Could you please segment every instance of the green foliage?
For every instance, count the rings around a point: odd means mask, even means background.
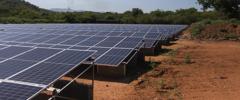
[[[203,6],[203,10],[205,11],[210,8],[210,9],[214,9],[218,11],[223,13],[231,18],[240,18],[240,10],[239,6],[240,4],[240,0],[198,0],[199,4],[201,4]]]

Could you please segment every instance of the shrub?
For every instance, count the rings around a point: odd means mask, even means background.
[[[184,57],[184,62],[185,64],[189,64],[193,61],[191,61],[191,57],[189,53],[186,53]]]

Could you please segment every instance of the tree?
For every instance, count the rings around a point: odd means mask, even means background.
[[[217,11],[221,12],[229,17],[240,18],[239,14],[240,12],[239,6],[240,4],[240,0],[198,0],[198,3],[203,6],[203,10],[206,11],[208,9],[215,9]]]
[[[132,11],[132,15],[135,17],[137,17],[144,14],[142,10],[138,8],[133,8]]]

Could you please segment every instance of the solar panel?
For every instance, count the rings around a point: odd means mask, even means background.
[[[55,45],[50,48],[52,48],[65,49],[67,49],[71,47],[72,46],[60,45]]]
[[[62,52],[51,58],[44,62],[53,63],[62,64],[75,65],[77,64],[88,57],[92,54],[92,52],[78,51],[66,50]]]
[[[30,86],[17,84],[3,82],[1,83],[0,81],[0,100],[26,100],[30,98],[36,93],[42,89],[43,88]]]
[[[107,39],[99,43],[97,46],[102,47],[112,47],[119,43],[122,39],[125,39],[122,37],[108,37]]]
[[[111,48],[105,48],[96,47],[89,49],[92,50],[96,50],[97,51],[94,55],[95,57],[99,57],[100,56],[109,50]]]
[[[62,42],[70,38],[75,37],[72,35],[62,35],[62,36],[52,39],[46,42],[43,43],[52,44],[57,44]]]
[[[53,35],[49,34],[51,35],[47,35],[43,37],[41,37],[37,39],[29,41],[29,42],[36,43],[41,43],[46,41],[51,40],[51,39],[56,37],[60,35]]]
[[[118,56],[107,56],[105,55],[103,56],[95,62],[97,63],[95,64],[103,65],[107,65],[112,66],[110,65],[116,66],[114,65],[118,66],[122,61],[123,59],[124,61],[124,57]]]
[[[79,36],[75,37],[60,44],[69,45],[73,45],[77,44],[85,39],[89,38],[89,36]]]
[[[69,49],[82,50],[86,50],[90,48],[90,47],[77,46],[74,46]]]
[[[27,68],[36,63],[37,62],[28,61],[12,60],[7,60],[7,61],[0,63],[0,79],[4,79],[11,76],[12,75],[22,70]]]
[[[40,63],[42,64],[39,64],[29,69],[28,70],[21,73],[11,78],[10,79],[10,80],[14,80],[18,81],[34,83],[47,85],[49,84],[53,81],[60,77],[61,75],[65,73],[69,70],[75,66],[68,65],[58,64],[44,63]]]
[[[93,46],[106,38],[107,37],[99,37],[96,36],[92,37],[76,45],[83,46]]]
[[[32,49],[33,48],[25,47],[18,47],[13,46],[3,49],[0,50],[0,58],[10,58],[22,53],[28,50]]]
[[[35,45],[35,47],[50,47],[54,45],[46,44],[37,44],[39,45]]]
[[[96,63],[100,65],[107,65],[118,66],[126,57],[127,59],[127,56],[134,50],[130,49],[111,49],[111,50],[107,52],[107,53],[100,57],[101,58],[96,59]]]
[[[5,41],[13,41],[23,37],[29,34],[18,34],[14,36],[7,38],[1,40]]]
[[[7,46],[0,45],[0,49],[7,47]]]
[[[138,45],[139,47],[139,45],[142,41],[144,39],[140,38],[129,37],[125,39],[115,47],[124,48],[136,48]]]
[[[106,36],[119,36],[124,32],[111,32]]]
[[[34,34],[23,38],[21,38],[15,41],[18,42],[25,42],[33,40],[42,36],[44,35],[41,34]]]
[[[45,59],[51,56],[52,55],[53,55],[61,51],[62,50],[54,49],[41,48],[37,48],[33,50],[25,53],[21,55],[14,58],[13,59],[27,60],[32,61],[40,61]]]

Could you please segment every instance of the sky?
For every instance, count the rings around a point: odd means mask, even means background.
[[[116,12],[120,12],[120,13],[124,12],[133,8],[139,8],[143,10],[145,12],[149,12],[157,9],[166,10],[171,10],[173,11],[177,9],[183,8],[187,8],[194,7],[199,9],[201,7],[197,4],[197,0],[25,0],[41,8],[49,9],[54,8],[70,8],[76,10],[92,11],[101,12],[109,12],[107,11]]]

